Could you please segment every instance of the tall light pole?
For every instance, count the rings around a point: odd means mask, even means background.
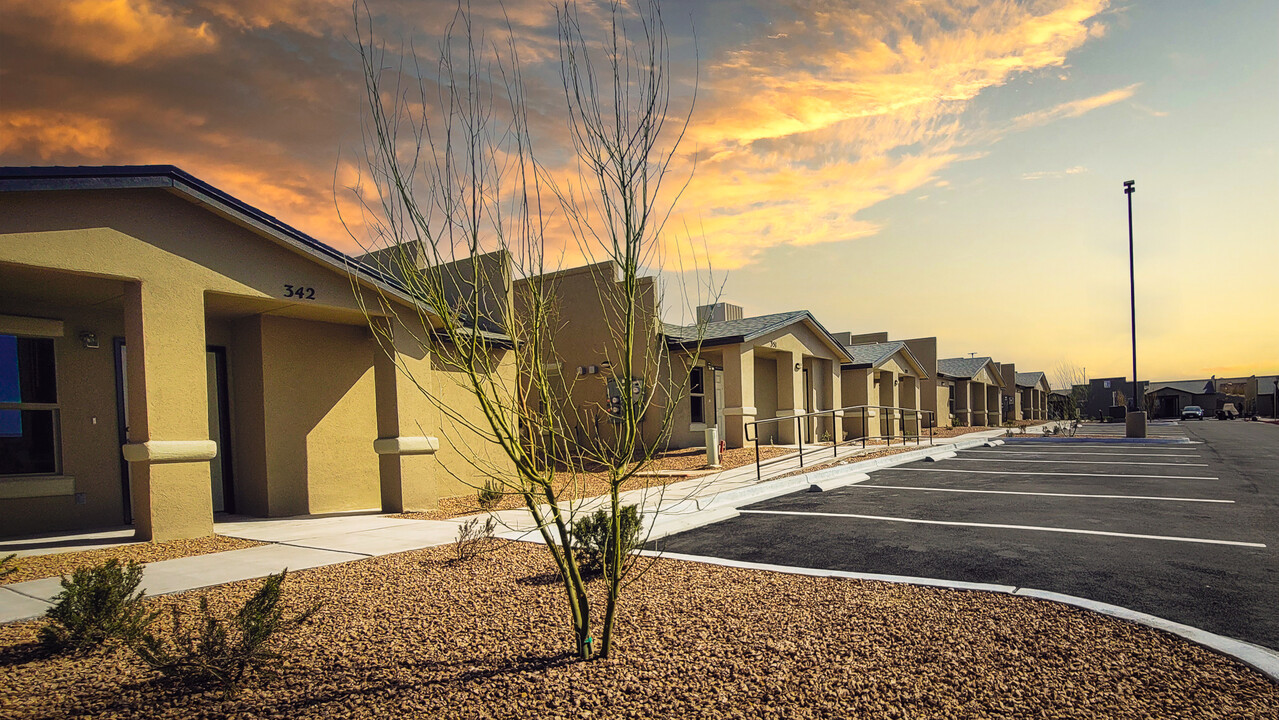
[[[1132,410],[1136,411],[1140,409],[1138,402],[1137,364],[1137,353],[1135,319],[1135,281],[1133,241],[1132,204],[1132,195],[1135,191],[1135,180],[1128,180],[1123,183],[1125,194],[1127,198],[1130,271],[1130,300],[1133,366],[1132,389]]]
[[[1129,180],[1123,183],[1124,192],[1127,197],[1128,213],[1129,245],[1130,273],[1130,301],[1133,359],[1132,396],[1132,409],[1128,414],[1126,421],[1126,436],[1130,438],[1146,438],[1146,418],[1138,399],[1138,389],[1136,351],[1135,294],[1135,281],[1133,243],[1132,208],[1132,195],[1135,191],[1135,181]]]

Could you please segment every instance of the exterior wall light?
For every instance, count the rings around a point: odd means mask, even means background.
[[[100,346],[96,333],[91,331],[83,331],[78,335],[82,345],[85,349],[98,349]]]
[[[794,371],[796,372],[800,372],[802,368],[802,367],[801,363],[796,362],[794,366]]]

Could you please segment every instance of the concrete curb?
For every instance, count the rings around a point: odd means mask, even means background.
[[[1179,444],[1198,444],[1188,438],[1106,438],[1068,437],[1064,438],[1046,437],[1012,437],[1007,440],[1017,444],[1023,443],[1044,444],[1081,444],[1085,443],[1114,444],[1148,444],[1155,445],[1164,444],[1168,445]]]
[[[704,498],[696,498],[699,509],[730,507],[736,508],[791,493],[813,486],[834,488],[832,481],[847,476],[864,475],[875,470],[899,465],[923,459],[953,457],[956,451],[986,445],[990,438],[980,437],[939,446],[930,446],[919,449],[823,469],[726,491]]]
[[[949,589],[994,592],[1062,603],[1176,635],[1184,639],[1232,658],[1256,670],[1279,684],[1279,653],[1264,647],[1119,606],[1070,595],[1048,591],[994,584],[976,583],[930,578],[828,570],[739,561],[703,556],[642,550],[637,553],[648,556],[729,567],[809,576],[881,581]]]

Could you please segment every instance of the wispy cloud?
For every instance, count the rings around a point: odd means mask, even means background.
[[[1065,102],[1050,108],[1021,115],[1014,119],[1013,126],[1018,130],[1042,125],[1061,119],[1078,117],[1097,109],[1130,99],[1141,84],[1137,83],[1086,98]]]
[[[1022,179],[1027,180],[1052,179],[1057,179],[1072,175],[1087,173],[1088,169],[1082,166],[1073,166],[1063,170],[1055,171],[1043,171],[1027,172],[1022,175]]]

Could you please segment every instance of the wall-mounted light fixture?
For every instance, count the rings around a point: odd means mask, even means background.
[[[78,335],[82,345],[85,349],[99,349],[99,342],[96,333],[91,331],[83,331]]]
[[[802,368],[802,367],[801,363],[796,362],[798,363],[795,363],[794,368],[795,372],[800,372]]]

